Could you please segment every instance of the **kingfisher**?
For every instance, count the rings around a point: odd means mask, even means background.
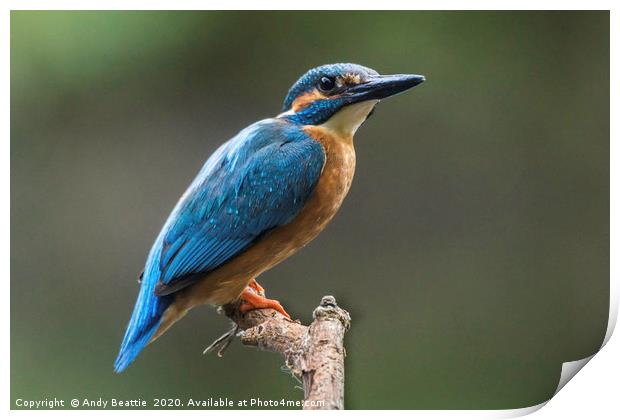
[[[255,278],[292,255],[313,240],[326,226],[338,211],[351,185],[355,168],[354,134],[370,115],[379,101],[407,90],[423,82],[424,76],[411,74],[381,75],[374,70],[357,64],[340,63],[320,66],[310,70],[295,82],[286,95],[280,115],[254,123],[220,146],[208,159],[170,214],[149,252],[140,280],[140,290],[114,366],[116,372],[123,372],[145,347],[161,335],[195,306],[205,304],[219,306],[239,301],[241,313],[256,309],[271,308],[290,318],[279,301],[265,298],[263,289]]]

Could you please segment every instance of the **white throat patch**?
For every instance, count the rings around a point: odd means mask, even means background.
[[[357,130],[367,117],[379,100],[369,100],[366,101],[346,106],[336,113],[328,120],[320,126],[343,136],[353,136]]]

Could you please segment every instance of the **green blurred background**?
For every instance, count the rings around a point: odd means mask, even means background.
[[[226,320],[209,307],[196,309],[143,353],[124,375],[112,374],[112,365],[138,290],[137,277],[154,238],[178,198],[214,148],[250,123],[277,114],[288,87],[307,69],[329,62],[354,61],[386,73],[419,73],[427,76],[426,84],[382,104],[355,137],[359,168],[348,198],[330,227],[307,248],[260,278],[270,293],[306,324],[323,294],[333,294],[352,315],[354,325],[347,337],[347,408],[485,409],[514,408],[536,404],[550,397],[558,382],[562,362],[584,357],[599,349],[607,324],[609,292],[609,18],[608,12],[15,12],[11,13],[11,399],[20,398],[149,398],[158,397],[302,399],[298,384],[282,370],[280,357],[234,344],[223,359],[202,356],[202,349],[229,326]]]

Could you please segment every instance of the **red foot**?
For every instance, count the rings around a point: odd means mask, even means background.
[[[280,313],[287,318],[291,319],[290,315],[286,312],[282,306],[278,301],[264,297],[264,289],[253,279],[243,292],[241,296],[242,302],[239,308],[239,312],[245,313],[254,309],[273,309]]]
[[[252,278],[247,286],[254,290],[260,295],[263,296],[265,296],[265,290],[261,285],[257,283],[257,282],[253,277],[253,280]]]

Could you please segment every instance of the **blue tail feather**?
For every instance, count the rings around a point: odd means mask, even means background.
[[[142,286],[130,320],[118,355],[114,364],[114,371],[117,373],[124,371],[135,359],[142,350],[148,343],[157,330],[161,322],[162,317],[165,311],[172,302],[172,296],[156,296],[154,293],[155,282],[150,282],[145,278],[142,282]]]

